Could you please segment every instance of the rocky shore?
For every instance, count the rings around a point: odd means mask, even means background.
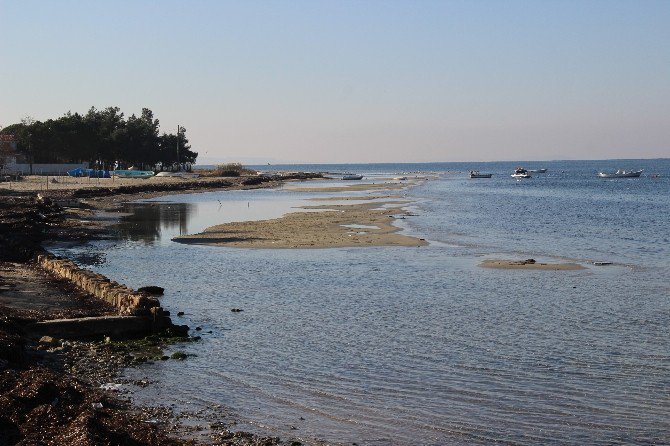
[[[153,409],[134,407],[107,385],[115,380],[120,368],[148,361],[183,360],[183,356],[166,357],[161,350],[166,344],[197,341],[197,337],[183,337],[185,333],[169,324],[169,313],[163,311],[155,298],[79,269],[71,262],[48,255],[41,247],[44,241],[79,239],[98,236],[106,230],[99,225],[84,224],[81,220],[96,210],[110,208],[119,202],[176,192],[263,187],[271,187],[287,179],[303,179],[319,175],[297,174],[291,177],[275,178],[269,177],[227,178],[121,184],[110,187],[92,186],[43,189],[39,190],[17,187],[0,189],[0,408],[0,445],[168,445],[191,444],[251,445],[301,444],[295,440],[285,444],[278,439],[229,430],[226,426],[216,426],[207,440],[185,439],[184,431],[170,415]],[[117,317],[122,314],[146,317],[163,323],[150,328],[155,334],[138,341],[125,341],[120,333],[117,339],[96,334],[80,341],[76,336],[41,336],[34,331],[35,325],[60,319]]]

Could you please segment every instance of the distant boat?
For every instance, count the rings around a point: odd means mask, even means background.
[[[640,177],[643,170],[634,171],[618,170],[614,173],[607,173],[599,172],[597,177],[604,178],[629,178]]]
[[[473,179],[474,178],[491,178],[493,174],[489,173],[480,173],[479,171],[475,170],[469,172],[469,178]]]
[[[124,178],[148,178],[154,176],[154,172],[150,171],[136,170],[129,169],[127,170],[115,170],[111,172],[112,177],[113,176]]]
[[[342,180],[360,180],[364,177],[362,175],[352,174],[344,174],[342,178]]]
[[[511,176],[514,178],[520,179],[531,178],[531,176],[526,169],[520,167],[516,167],[515,171]]]
[[[547,169],[545,168],[540,168],[542,169],[537,169],[529,170],[529,172],[534,173],[546,173],[547,171]]]

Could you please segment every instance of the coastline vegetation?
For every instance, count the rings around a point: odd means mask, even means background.
[[[134,166],[138,168],[153,168],[158,165],[168,171],[171,167],[195,162],[198,154],[192,150],[186,137],[186,128],[179,127],[178,133],[160,133],[159,121],[150,109],[144,107],[139,117],[134,114],[126,118],[118,107],[108,107],[102,110],[91,107],[86,114],[68,112],[59,118],[40,121],[27,117],[20,122],[1,128],[0,134],[14,135],[18,154],[23,156],[27,163],[77,163],[88,162],[91,167],[110,169]]]
[[[255,170],[244,167],[241,163],[227,163],[225,164],[220,164],[210,171],[205,172],[203,176],[230,177],[237,177],[245,175],[256,175],[257,173]]]

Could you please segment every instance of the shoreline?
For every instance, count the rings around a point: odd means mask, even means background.
[[[287,180],[305,178],[242,178],[208,179],[204,181],[166,181],[167,187],[131,180],[133,184],[109,188],[54,190],[0,190],[0,273],[0,383],[4,389],[0,396],[0,404],[7,409],[0,417],[0,443],[13,444],[18,441],[37,441],[49,437],[45,444],[61,444],[77,437],[77,444],[96,444],[101,441],[154,445],[205,444],[223,442],[240,446],[260,444],[269,445],[286,444],[279,439],[228,430],[225,426],[212,430],[210,438],[195,442],[188,437],[188,426],[156,408],[135,407],[126,396],[120,395],[106,383],[113,382],[122,369],[149,360],[167,360],[161,349],[173,341],[168,338],[154,337],[147,354],[147,346],[101,340],[95,341],[61,340],[50,336],[32,337],[25,330],[26,324],[65,317],[95,317],[119,314],[119,310],[46,270],[35,261],[36,255],[44,253],[42,243],[92,240],[106,234],[110,221],[88,221],[93,214],[103,210],[117,217],[120,203],[165,195],[220,190],[250,189],[275,187]],[[27,390],[36,396],[48,392],[47,399],[30,400],[30,404],[16,405],[16,398],[22,398]],[[45,410],[53,415],[50,422],[41,415]],[[58,202],[76,207],[61,209]],[[197,338],[180,338],[178,342],[188,342]]]

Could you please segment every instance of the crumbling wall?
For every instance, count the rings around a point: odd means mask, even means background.
[[[119,314],[146,317],[152,320],[154,332],[172,326],[168,312],[162,309],[158,300],[144,293],[136,291],[124,285],[111,280],[102,275],[79,267],[72,261],[68,259],[59,258],[49,254],[38,255],[37,261],[40,266],[55,276],[68,280],[86,292],[103,300],[118,308]]]

